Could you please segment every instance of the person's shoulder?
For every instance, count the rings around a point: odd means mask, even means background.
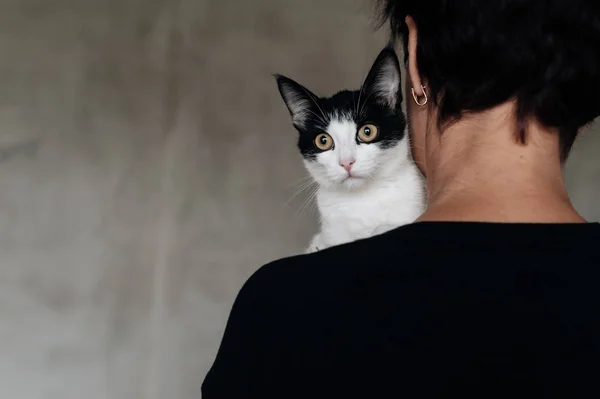
[[[405,232],[409,226],[405,226],[384,234],[328,248],[313,253],[296,255],[283,258],[265,264],[252,274],[242,289],[249,292],[261,292],[265,295],[278,295],[283,297],[288,296],[296,291],[305,289],[318,290],[321,286],[325,287],[337,284],[366,267],[371,268],[378,264],[384,264],[391,261],[401,252],[403,259],[418,255],[419,248],[414,245],[405,243],[402,238],[409,236]]]
[[[406,225],[376,236],[329,248],[314,253],[291,256],[271,262],[259,268],[249,279],[246,284],[246,290],[279,294],[283,296],[299,289],[317,289],[321,286],[329,286],[342,283],[357,274],[363,274],[387,268],[408,271],[417,266],[425,266],[429,263],[438,263],[442,257],[445,261],[484,252],[496,252],[508,256],[516,251],[537,251],[543,254],[550,248],[555,252],[561,250],[569,252],[575,249],[582,251],[588,243],[595,242],[600,235],[600,224],[596,223],[577,225],[510,224],[490,223],[444,222],[427,222]]]

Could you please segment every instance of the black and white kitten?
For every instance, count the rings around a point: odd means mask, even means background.
[[[410,154],[405,118],[401,109],[402,97],[400,64],[394,50],[388,46],[378,56],[360,90],[354,91],[344,90],[329,98],[319,97],[294,81],[281,75],[275,75],[280,93],[291,115],[293,124],[299,134],[298,146],[307,170],[319,186],[316,197],[320,216],[320,232],[315,235],[307,250],[311,252],[375,235],[412,222],[424,211],[425,196],[423,179]]]

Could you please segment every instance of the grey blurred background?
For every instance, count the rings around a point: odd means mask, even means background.
[[[304,197],[289,201],[297,181],[305,175],[295,147],[295,135],[270,73],[286,73],[322,95],[358,86],[385,40],[385,32],[373,32],[370,0],[0,0],[0,399],[199,398],[201,381],[214,359],[233,299],[246,278],[265,262],[301,251],[316,226],[310,210],[299,212]],[[600,221],[600,159],[600,131],[586,131],[567,167],[569,188],[577,208],[591,220]]]

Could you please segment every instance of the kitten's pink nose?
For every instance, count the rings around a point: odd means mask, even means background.
[[[352,160],[348,161],[344,161],[340,162],[340,165],[348,172],[350,172],[351,169],[353,164],[355,163],[355,160]]]

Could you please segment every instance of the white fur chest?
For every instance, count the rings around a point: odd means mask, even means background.
[[[321,231],[312,242],[320,249],[372,236],[414,221],[422,213],[424,205],[424,193],[422,179],[416,168],[407,168],[398,174],[394,180],[376,182],[358,191],[348,192],[331,191],[321,188],[317,195],[317,202],[321,217]]]

